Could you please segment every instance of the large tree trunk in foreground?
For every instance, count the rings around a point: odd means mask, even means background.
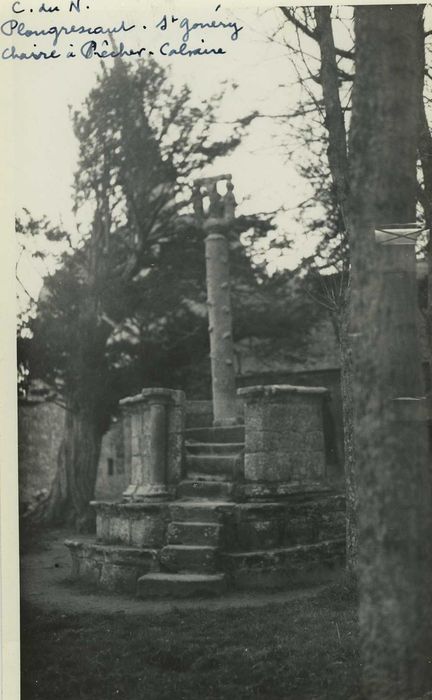
[[[89,504],[94,495],[102,437],[109,424],[111,406],[109,399],[109,376],[106,352],[106,343],[111,330],[110,325],[101,320],[101,293],[100,282],[106,263],[104,246],[109,228],[109,214],[107,202],[105,198],[95,214],[87,264],[87,296],[81,300],[80,312],[77,321],[76,346],[73,350],[68,364],[65,432],[58,459],[57,472],[50,494],[44,520],[49,523],[57,522],[73,527],[76,532],[92,532],[95,526],[95,514]]]
[[[328,145],[327,156],[339,206],[346,229],[350,232],[350,211],[347,142],[344,116],[340,99],[338,67],[331,20],[331,6],[315,7],[316,37],[320,48],[321,60],[320,74],[325,112],[325,123],[328,133]],[[352,354],[350,326],[350,286],[349,281],[340,312],[340,328],[339,332],[341,361],[341,382],[344,435],[344,459],[346,494],[346,557],[347,569],[350,574],[354,574],[357,564],[357,513],[358,503],[356,487],[355,460],[355,443],[353,409],[352,374]]]
[[[113,407],[107,390],[109,379],[105,350],[109,329],[103,324],[98,324],[97,301],[91,291],[82,306],[80,320],[77,333],[77,342],[68,367],[68,383],[66,399],[66,414],[64,435],[58,456],[56,474],[47,500],[39,506],[36,512],[30,517],[47,525],[65,525],[79,532],[93,532],[95,522],[94,511],[89,505],[94,495],[102,438],[109,425],[110,414]]]
[[[64,433],[58,452],[55,475],[48,494],[23,516],[28,522],[45,526],[65,526],[77,532],[93,532],[95,528],[95,514],[89,504],[94,498],[95,487],[103,433],[100,420],[95,419],[88,407],[78,410],[67,406]]]
[[[67,407],[64,437],[59,450],[57,469],[48,499],[40,518],[46,524],[60,524],[69,526],[78,532],[91,532],[94,528],[94,513],[89,505],[89,501],[93,500],[102,438],[102,432],[98,423],[88,410],[71,410]]]
[[[344,439],[344,459],[346,506],[346,564],[348,575],[356,576],[358,541],[357,535],[358,525],[358,502],[356,480],[355,444],[354,437],[354,419],[352,349],[349,320],[350,308],[350,294],[348,288],[345,298],[341,316],[340,341],[341,363],[341,386],[343,413]]]
[[[423,183],[422,204],[424,212],[426,226],[429,230],[428,239],[425,254],[427,265],[427,304],[424,312],[428,349],[429,371],[429,385],[428,389],[429,409],[429,416],[432,421],[432,232],[432,136],[430,131],[425,109],[424,101],[422,98],[420,107],[421,117],[419,152],[423,175]],[[432,431],[432,425],[429,430]],[[432,444],[432,435],[430,432]]]
[[[416,197],[416,152],[418,140],[419,107],[422,88],[421,51],[422,35],[421,8],[413,6],[355,7],[356,49],[356,71],[350,141],[352,228],[350,232],[352,276],[352,324],[354,412],[358,501],[358,567],[360,602],[359,612],[365,695],[369,699],[406,700],[432,688],[432,641],[431,476],[427,448],[427,432],[424,411],[424,389],[416,320],[417,303],[414,249],[410,246],[378,246],[374,240],[374,229],[382,224],[414,222]]]

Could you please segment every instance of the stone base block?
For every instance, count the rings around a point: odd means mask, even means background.
[[[171,522],[168,527],[167,534],[167,543],[177,545],[218,546],[221,526],[215,523],[201,522],[181,522]]]
[[[345,498],[339,494],[322,494],[313,496],[302,494],[272,503],[237,503],[234,511],[225,516],[223,532],[223,546],[226,551],[248,551],[269,549],[318,543],[343,537],[345,528]]]
[[[286,548],[247,552],[225,553],[220,555],[221,566],[226,573],[233,587],[244,590],[293,588],[303,585],[313,585],[330,580],[338,573],[344,564],[345,558],[345,538],[340,538],[315,544]]]
[[[206,497],[160,504],[96,503],[99,542],[93,544],[89,538],[66,542],[72,557],[72,576],[112,591],[136,593],[139,578],[138,596],[183,596],[220,593],[228,586],[235,589],[279,589],[305,585],[315,585],[332,577],[343,564],[345,552],[345,496],[328,488],[309,492],[292,492],[272,501],[257,499],[245,501],[212,500],[205,491]]]
[[[65,544],[71,553],[72,561],[72,578],[78,578],[89,583],[108,590],[124,593],[135,593],[138,578],[147,573],[158,570],[157,550],[151,549],[143,549],[110,545],[90,544],[85,542],[66,540]]]
[[[164,544],[167,524],[170,520],[168,503],[121,503],[93,502],[92,506],[96,509],[96,534],[98,541],[109,544],[121,544],[133,547],[160,547]]]
[[[304,453],[298,448],[296,451],[287,449],[275,451],[274,447],[265,451],[265,443],[258,452],[246,453],[245,460],[245,477],[251,481],[258,481],[264,478],[272,482],[291,481],[298,481],[305,485],[325,477],[325,456],[323,450],[317,450]]]
[[[222,595],[227,589],[226,578],[223,574],[178,574],[156,573],[154,574],[148,574],[140,578],[137,585],[137,596],[141,598],[167,597],[172,598],[205,597]]]
[[[298,482],[307,487],[310,483],[324,479],[326,475],[325,450],[323,427],[323,401],[328,391],[322,387],[306,387],[287,385],[261,385],[241,388],[237,393],[245,399],[245,462],[244,473],[246,481],[255,482]]]

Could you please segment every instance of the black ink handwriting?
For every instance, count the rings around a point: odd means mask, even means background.
[[[128,32],[134,29],[136,25],[126,25],[125,20],[121,20],[120,24],[116,26],[108,28],[103,26],[89,27],[83,25],[76,27],[75,25],[67,26],[62,25],[58,26],[54,25],[46,29],[35,30],[27,28],[24,22],[19,22],[15,19],[4,21],[0,28],[0,32],[5,36],[12,36],[16,35],[27,38],[31,37],[48,36],[53,36],[53,46],[57,46],[59,40],[63,35],[80,34],[84,34],[95,35]]]
[[[221,55],[226,54],[226,51],[221,48],[202,48],[200,47],[192,49],[189,49],[187,44],[183,42],[178,49],[170,48],[169,42],[166,42],[160,46],[160,53],[164,56],[176,56],[176,55],[193,57],[193,56],[216,55]]]

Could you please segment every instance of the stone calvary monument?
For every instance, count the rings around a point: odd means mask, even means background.
[[[125,457],[131,481],[120,502],[96,502],[96,540],[66,541],[72,557],[72,574],[106,589],[129,592],[140,597],[210,595],[237,588],[273,588],[291,586],[328,577],[343,562],[345,543],[345,497],[328,480],[322,410],[328,392],[326,388],[284,385],[252,386],[236,390],[229,273],[229,240],[227,235],[234,219],[236,206],[231,175],[195,180],[193,198],[195,218],[204,230],[212,381],[212,402],[187,401],[183,391],[165,388],[145,388],[137,395],[122,400]],[[217,184],[225,181],[226,195],[220,195]]]

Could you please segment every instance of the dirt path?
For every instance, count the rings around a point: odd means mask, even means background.
[[[218,599],[172,600],[140,600],[121,595],[102,592],[95,593],[71,582],[70,577],[70,555],[63,543],[65,539],[73,537],[69,531],[51,531],[43,534],[36,547],[31,547],[29,551],[21,555],[21,591],[22,599],[46,610],[56,610],[66,613],[133,614],[162,614],[177,609],[195,609],[199,607],[210,609],[224,609],[232,607],[256,607],[284,602],[301,597],[308,597],[317,593],[319,589],[315,587],[311,589],[272,593],[231,593]]]

